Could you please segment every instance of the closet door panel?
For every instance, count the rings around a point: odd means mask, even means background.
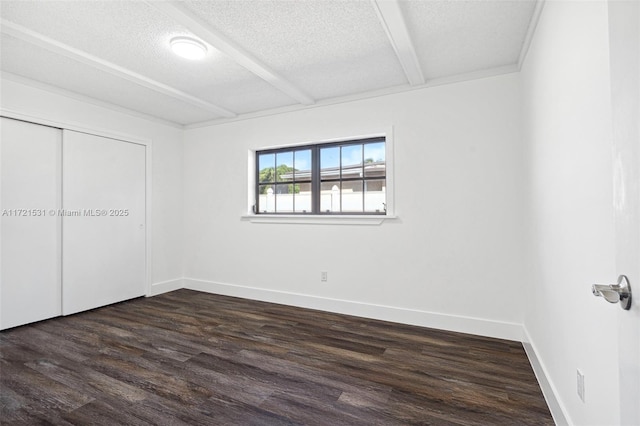
[[[145,229],[145,146],[103,137],[65,130],[63,140],[63,173],[62,178],[64,215],[63,219],[63,314],[66,315],[145,295]]]
[[[0,330],[61,315],[60,252],[60,219],[57,212],[60,207],[60,168],[61,130],[54,128],[1,117],[0,165],[1,175],[1,200],[0,251],[1,255],[0,290]]]

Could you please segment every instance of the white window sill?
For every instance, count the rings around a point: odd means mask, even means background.
[[[397,219],[397,216],[385,215],[344,215],[340,216],[336,215],[276,215],[262,214],[258,215],[252,214],[241,216],[242,221],[248,221],[252,223],[261,223],[300,224],[329,225],[380,225],[385,221]]]

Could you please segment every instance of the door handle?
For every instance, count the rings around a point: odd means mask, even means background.
[[[608,303],[616,303],[620,302],[622,309],[629,310],[631,306],[631,288],[628,279],[625,275],[619,275],[617,284],[612,284],[606,285],[596,284],[592,285],[592,292],[595,296],[604,298]]]

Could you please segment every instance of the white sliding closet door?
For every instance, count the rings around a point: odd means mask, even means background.
[[[0,244],[1,262],[0,285],[0,330],[61,315],[60,266],[60,220],[56,213],[60,206],[60,153],[62,130],[54,128],[1,117],[0,165],[1,175],[1,209]]]
[[[145,253],[145,158],[146,146],[72,131],[64,130],[62,157],[63,161],[62,185],[63,191],[63,208],[66,215],[63,219],[62,313],[67,315],[144,295],[146,262]]]

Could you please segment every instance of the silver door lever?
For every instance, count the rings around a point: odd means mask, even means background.
[[[595,296],[604,298],[608,303],[616,303],[620,302],[622,309],[629,310],[631,306],[631,288],[628,279],[625,275],[619,275],[617,284],[606,285],[596,284],[592,285],[592,292]]]

